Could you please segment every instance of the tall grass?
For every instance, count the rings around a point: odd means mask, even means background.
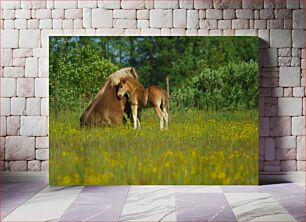
[[[106,128],[79,128],[79,122],[80,112],[61,112],[57,120],[51,112],[50,119],[50,184],[55,185],[112,185],[135,184],[258,184],[258,142],[257,111],[218,112],[193,110],[184,112],[176,112],[171,115],[169,129],[164,131],[159,130],[159,121],[155,113],[150,109],[143,112],[141,125],[141,129],[135,131],[130,124]]]

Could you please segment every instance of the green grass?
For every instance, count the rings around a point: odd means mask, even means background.
[[[257,111],[218,112],[194,110],[186,112],[177,112],[170,115],[169,129],[165,131],[159,130],[159,120],[151,108],[143,112],[140,130],[134,130],[130,124],[106,128],[80,129],[79,124],[79,118],[82,112],[61,112],[57,120],[51,112],[50,119],[50,184],[55,185],[112,185],[135,184],[247,184],[258,184],[258,115]]]

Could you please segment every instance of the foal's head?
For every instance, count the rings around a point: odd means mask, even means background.
[[[116,88],[117,88],[117,95],[116,95],[119,100],[121,100],[126,93],[130,90],[126,79],[124,79],[120,81]]]

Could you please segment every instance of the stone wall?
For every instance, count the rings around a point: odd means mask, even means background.
[[[305,62],[304,37],[305,33],[304,14],[304,0],[159,0],[101,0],[79,1],[67,0],[63,1],[53,0],[43,1],[11,0],[1,2],[1,112],[0,169],[14,171],[43,171],[48,169],[48,40],[48,36],[57,35],[150,35],[165,36],[192,35],[205,36],[209,35],[238,36],[244,35],[259,36],[260,40],[260,60],[261,68],[260,77],[259,160],[260,171],[300,171],[305,170],[305,117],[306,110],[305,89]]]

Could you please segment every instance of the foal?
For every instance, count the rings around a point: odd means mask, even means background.
[[[137,113],[139,108],[145,108],[149,99],[156,112],[160,120],[160,129],[164,129],[164,121],[168,129],[168,101],[167,92],[158,86],[151,86],[146,89],[140,84],[138,80],[128,77],[121,80],[117,86],[117,96],[120,101],[127,92],[129,95],[129,102],[131,105],[133,120],[134,127],[135,129],[140,127],[140,122],[137,117]]]

